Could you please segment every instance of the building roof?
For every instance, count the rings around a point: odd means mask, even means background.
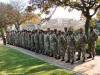
[[[35,24],[27,24],[29,25],[25,25],[25,27],[35,27]]]

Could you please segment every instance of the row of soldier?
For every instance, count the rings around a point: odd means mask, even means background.
[[[51,31],[49,27],[47,30],[48,31],[39,30],[29,31],[25,30],[21,31],[18,32],[14,31],[7,32],[7,36],[6,36],[8,44],[13,45],[27,49],[34,51],[34,52],[43,54],[51,57],[55,57],[57,59],[61,59],[61,61],[65,61],[67,64],[67,62],[71,62],[72,65],[75,62],[75,53],[78,52],[78,58],[76,60],[80,60],[81,56],[83,57],[82,60],[84,63],[86,59],[86,53],[85,46],[87,42],[88,44],[88,45],[90,56],[88,56],[93,58],[91,59],[94,59],[95,53],[95,45],[98,38],[97,34],[96,33],[93,29],[93,27],[90,27],[90,31],[87,39],[86,35],[84,33],[82,28],[80,28],[79,32],[77,36],[78,36],[78,40],[76,43],[76,37],[75,33],[74,33],[72,28],[69,28],[67,32],[67,28],[64,28],[64,31],[57,31],[57,29],[52,30]],[[65,60],[65,57],[67,57],[67,60]]]

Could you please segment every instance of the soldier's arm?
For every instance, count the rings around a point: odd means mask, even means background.
[[[94,33],[95,41],[97,41],[98,37],[98,35],[95,31]]]

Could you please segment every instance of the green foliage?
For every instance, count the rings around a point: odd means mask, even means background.
[[[24,75],[77,75],[73,73],[72,72],[58,67],[51,64],[49,64],[45,62],[32,57],[22,53],[13,49],[6,47],[2,45],[0,45],[0,75],[8,75],[10,73],[12,73],[14,75],[13,73],[17,73],[15,74],[20,75],[22,74],[16,74],[18,73],[22,73]],[[7,73],[8,73],[8,74],[4,74]]]
[[[100,55],[100,46],[96,48],[96,54],[99,55]]]

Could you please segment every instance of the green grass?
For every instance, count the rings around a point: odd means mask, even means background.
[[[96,48],[96,54],[99,55],[100,55],[100,35],[98,41],[97,39]]]
[[[77,75],[72,72],[67,70],[66,70],[62,68],[60,68],[51,64],[45,62],[38,59],[32,57],[28,55],[26,55],[20,52],[10,48],[6,47],[2,45],[0,45],[0,75],[17,75],[15,74],[20,75]]]

